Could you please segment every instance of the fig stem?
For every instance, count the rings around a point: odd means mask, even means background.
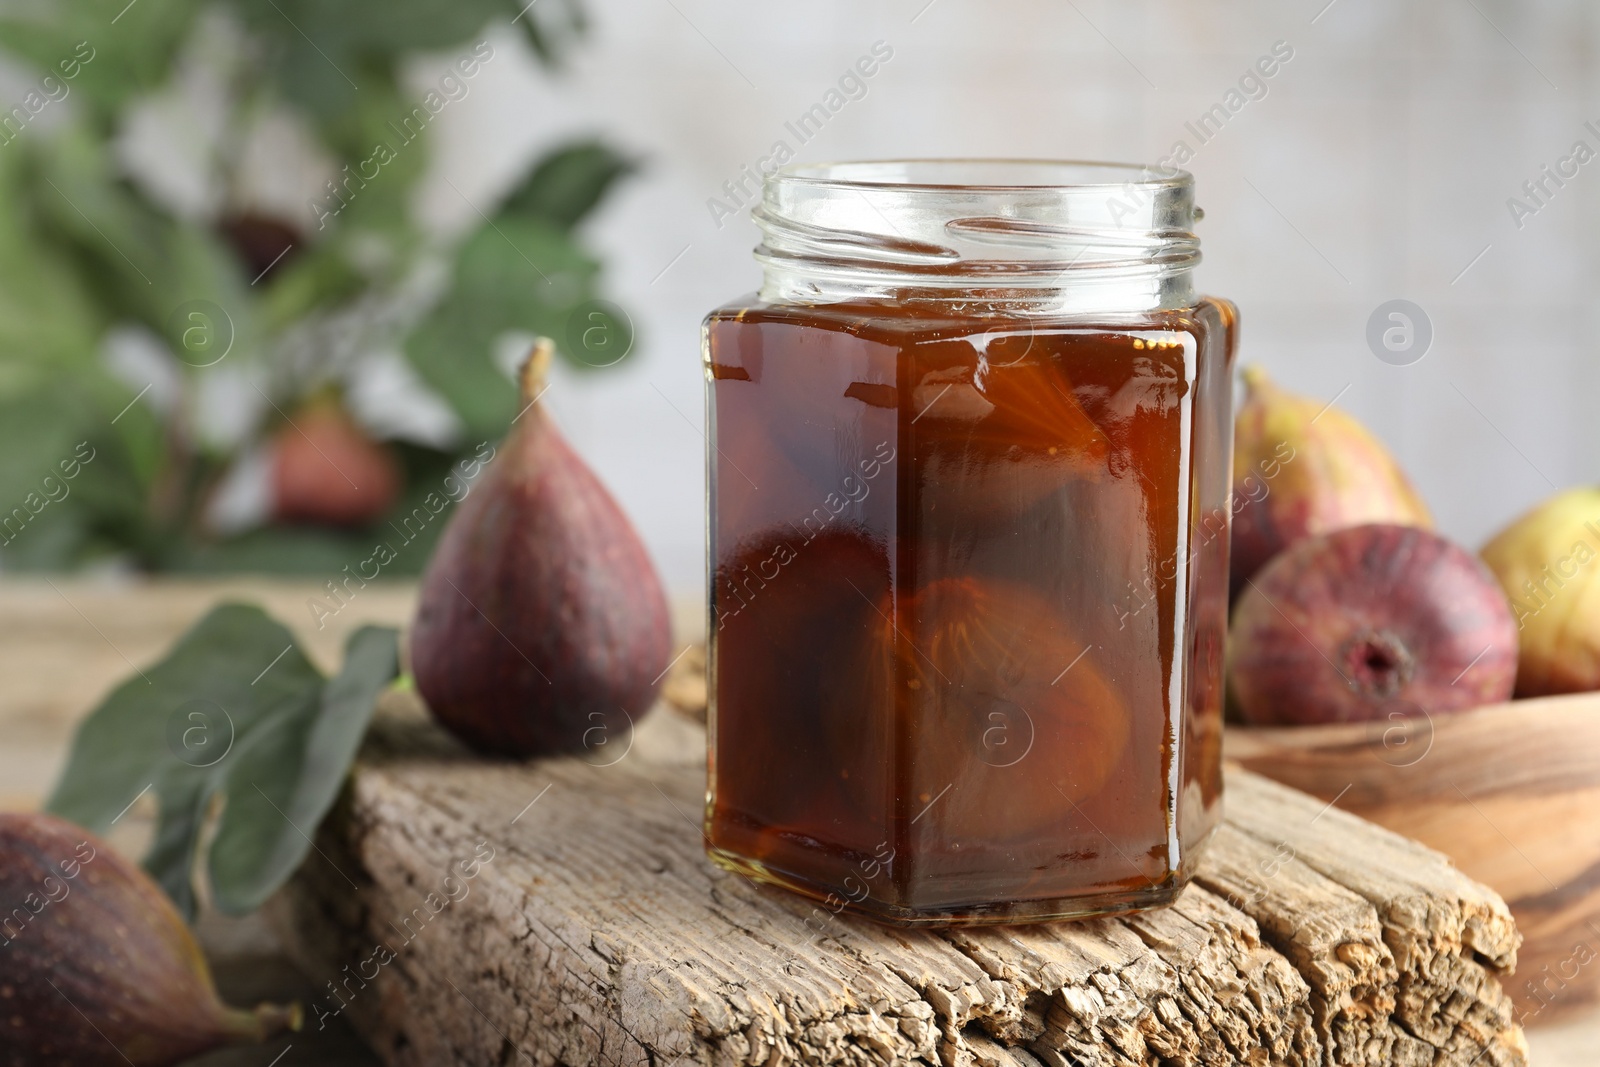
[[[1270,380],[1264,369],[1258,365],[1250,365],[1243,368],[1240,373],[1241,378],[1249,391],[1256,392],[1270,384]]]
[[[532,405],[538,398],[544,389],[554,353],[554,343],[549,337],[538,337],[532,346],[520,369],[519,382],[523,405]]]
[[[261,1003],[251,1010],[229,1009],[225,1011],[222,1021],[222,1032],[233,1044],[260,1043],[286,1030],[297,1032],[302,1028],[305,1013],[299,1003],[284,1005]]]

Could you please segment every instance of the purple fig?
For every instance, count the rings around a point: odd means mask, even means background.
[[[227,215],[219,222],[219,228],[239,256],[252,279],[251,285],[273,275],[293,258],[289,253],[305,242],[297,227],[282,219],[265,213],[246,211]]]
[[[1518,629],[1503,591],[1487,568],[1470,552],[1429,531],[1404,525],[1368,524],[1306,539],[1274,558],[1247,586],[1235,609],[1229,637],[1229,688],[1245,720],[1257,724],[1300,724],[1382,719],[1398,712],[1451,712],[1509,699],[1517,675]]]
[[[228,1008],[220,1001],[198,944],[160,888],[139,868],[78,827],[46,814],[0,814],[0,905],[8,909],[0,917],[0,1061],[8,1067],[102,1067],[159,1067],[185,1060],[227,1044],[258,1043],[286,1028],[299,1029],[301,1008],[263,1005],[250,1012]]]
[[[372,440],[335,397],[323,396],[308,402],[274,438],[271,474],[274,518],[282,522],[345,526],[364,526],[390,510],[400,491],[403,477],[398,461],[386,447]]]
[[[548,340],[539,341],[520,372],[524,408],[497,453],[449,523],[423,577],[418,610],[411,637],[411,664],[417,688],[436,720],[473,747],[485,752],[520,757],[586,750],[595,755],[613,741],[624,752],[626,731],[652,707],[670,652],[670,623],[662,584],[639,537],[613,498],[560,434],[538,401],[554,349]]]
[[[1433,522],[1426,506],[1387,448],[1360,423],[1339,408],[1280,389],[1258,368],[1247,368],[1242,375],[1247,391],[1236,417],[1231,555],[1232,592],[1237,597],[1246,580],[1275,555],[1307,537],[1365,523],[1391,523],[1432,528]]]

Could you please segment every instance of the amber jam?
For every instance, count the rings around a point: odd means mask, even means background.
[[[1076,178],[1063,186],[978,186],[980,204],[929,178],[981,164],[849,164],[781,174],[769,184],[761,221],[769,283],[760,297],[715,311],[707,320],[705,356],[710,392],[711,746],[706,838],[717,863],[844,908],[898,923],[1007,922],[1109,913],[1168,903],[1180,891],[1220,813],[1221,672],[1226,616],[1232,306],[1190,292],[1192,188],[1186,176],[1133,175],[1154,187],[1135,235],[1157,232],[1135,254],[1103,215],[1081,221],[1127,172],[1107,183],[1087,164],[999,164]],[[1023,218],[1034,242],[994,260],[997,239],[929,241],[952,231],[940,205],[955,196],[961,222]],[[867,215],[851,208],[844,248],[830,244],[814,216],[842,186],[880,200]],[[981,264],[1014,264],[998,289]],[[863,241],[881,213],[882,243]]]

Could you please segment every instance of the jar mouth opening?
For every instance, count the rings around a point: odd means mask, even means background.
[[[951,158],[917,158],[789,164],[770,174],[768,182],[845,189],[880,189],[886,187],[908,192],[924,191],[937,194],[964,191],[984,192],[1033,191],[1139,186],[1151,189],[1176,188],[1192,185],[1194,177],[1184,170],[1139,164],[1082,160],[1015,159]]]
[[[763,294],[792,296],[935,289],[948,291],[1025,290],[1061,306],[1132,307],[1181,307],[1192,299],[1191,270],[1200,258],[1193,176],[1171,168],[1116,163],[1014,159],[907,159],[791,165],[766,176],[760,205],[751,213],[764,238],[755,255],[767,271]]]

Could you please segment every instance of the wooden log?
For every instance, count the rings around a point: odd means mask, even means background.
[[[343,803],[318,836],[319,852],[273,905],[276,924],[301,966],[324,983],[308,1025],[342,1015],[393,1065],[510,1064],[669,1067],[810,1063],[865,1065],[921,1063],[961,1067],[1084,1067],[1171,1064],[1398,1064],[1508,1067],[1527,1063],[1526,1045],[1498,979],[1514,965],[1518,936],[1504,903],[1432,850],[1240,769],[1228,773],[1228,820],[1210,844],[1198,879],[1171,908],[1118,919],[939,931],[890,929],[713,868],[703,856],[699,819],[704,800],[703,730],[669,711],[645,721],[622,759],[603,767],[568,758],[517,766],[473,759],[394,701],[381,714]]]

